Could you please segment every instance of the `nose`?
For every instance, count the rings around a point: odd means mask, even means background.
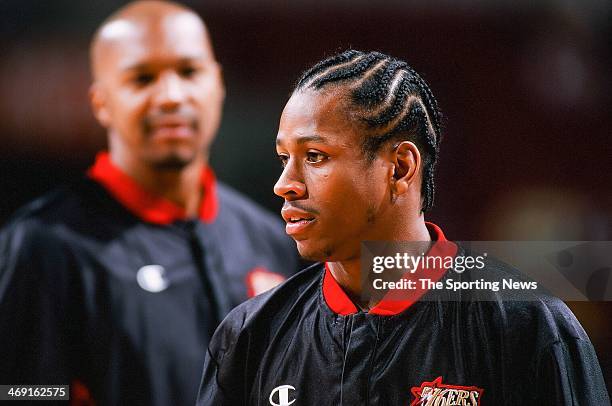
[[[157,106],[163,110],[175,110],[179,105],[185,101],[187,94],[183,81],[179,75],[174,71],[162,73],[159,77],[154,99]]]
[[[280,197],[284,198],[287,201],[299,200],[305,198],[307,194],[307,189],[304,181],[299,178],[301,178],[291,164],[291,159],[285,167],[274,187],[274,193]]]

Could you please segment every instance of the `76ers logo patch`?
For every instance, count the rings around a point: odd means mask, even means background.
[[[410,390],[415,398],[409,406],[479,406],[482,395],[484,390],[474,386],[464,386],[443,384],[441,376],[430,382],[423,382],[420,387],[414,387]]]
[[[249,272],[246,277],[247,293],[249,298],[253,297],[275,287],[286,280],[283,275],[272,272],[263,267],[256,267]]]

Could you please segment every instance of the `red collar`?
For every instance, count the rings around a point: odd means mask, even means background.
[[[413,290],[394,290],[387,292],[382,300],[368,312],[371,314],[384,315],[395,315],[400,313],[408,308],[419,300],[427,291],[426,289],[417,289]],[[325,271],[323,283],[323,294],[325,301],[332,311],[340,315],[350,315],[358,312],[357,308],[334,278],[329,269],[327,263],[325,263]],[[457,245],[447,240],[442,231],[438,226],[432,223],[426,222],[426,225],[432,237],[435,242],[427,253],[428,256],[443,257],[454,257],[457,252]],[[426,271],[429,278],[434,282],[440,280],[446,272],[446,268],[428,269]],[[424,275],[419,272],[426,272],[418,268],[414,274],[407,273],[401,278],[414,278],[414,275]]]
[[[129,210],[143,220],[155,224],[166,225],[178,220],[184,220],[186,216],[184,208],[167,199],[153,194],[143,188],[133,179],[118,168],[111,160],[108,152],[100,152],[96,157],[95,163],[88,171],[88,176],[106,188],[110,194]],[[216,178],[211,168],[207,167],[203,170],[201,178],[202,200],[199,211],[199,218],[203,221],[209,223],[213,222],[218,212],[218,202],[216,192]]]

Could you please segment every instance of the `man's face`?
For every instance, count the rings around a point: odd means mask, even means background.
[[[92,98],[98,119],[109,131],[111,149],[120,149],[120,154],[130,160],[160,167],[181,168],[193,161],[196,157],[207,152],[219,125],[224,94],[220,70],[201,22],[194,15],[187,13],[175,13],[152,22],[135,19],[118,20],[107,25],[101,33],[101,50],[95,66],[96,81],[92,89]]]
[[[390,164],[378,156],[371,162],[367,161],[361,147],[362,134],[346,113],[338,90],[322,93],[310,90],[295,92],[286,105],[281,117],[277,141],[277,152],[284,167],[283,171],[274,188],[276,194],[286,200],[281,214],[287,223],[285,231],[295,239],[300,254],[307,259],[335,261],[355,259],[359,257],[361,241],[379,239],[384,236],[384,224],[381,220],[390,201],[388,179]]]

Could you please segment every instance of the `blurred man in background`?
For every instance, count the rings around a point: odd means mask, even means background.
[[[224,91],[221,72],[203,22],[194,12],[177,4],[158,1],[143,1],[128,4],[106,20],[96,33],[90,47],[93,78],[90,95],[96,119],[108,130],[109,152],[100,153],[85,179],[50,193],[25,207],[8,223],[0,236],[0,352],[0,384],[71,384],[72,400],[105,404],[194,404],[206,347],[215,328],[229,310],[242,301],[279,283],[298,266],[293,248],[277,220],[244,197],[217,181],[208,164],[208,152],[220,122]]]

